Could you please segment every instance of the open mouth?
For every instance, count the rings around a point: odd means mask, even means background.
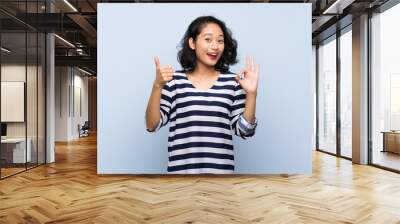
[[[212,60],[217,60],[218,54],[216,53],[207,53],[207,56]]]

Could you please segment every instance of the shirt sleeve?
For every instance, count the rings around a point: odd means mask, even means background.
[[[163,127],[168,124],[168,123],[170,119],[170,114],[173,102],[174,95],[173,97],[174,92],[171,86],[172,86],[172,81],[171,81],[164,85],[164,86],[161,92],[160,107],[160,120],[158,124],[153,130],[149,129],[146,130],[149,132],[156,132]]]
[[[245,107],[246,94],[244,90],[240,85],[241,84],[237,83],[236,84],[234,88],[234,101],[231,108],[231,114],[230,118],[231,122],[231,127],[235,135],[236,135],[244,139],[248,137],[252,137],[255,133],[256,128],[257,124],[257,118],[256,120],[253,124],[249,122],[244,118],[243,114]]]

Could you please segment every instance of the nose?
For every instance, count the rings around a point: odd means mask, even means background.
[[[212,42],[211,47],[213,49],[218,49],[218,44],[216,42]]]

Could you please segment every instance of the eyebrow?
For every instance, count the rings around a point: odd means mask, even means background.
[[[205,33],[204,36],[208,35],[212,35],[212,33]],[[225,35],[222,34],[218,35],[223,37]]]

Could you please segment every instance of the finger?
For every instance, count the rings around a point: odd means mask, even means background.
[[[167,82],[173,79],[172,75],[171,77],[163,77],[163,80]]]
[[[161,76],[165,77],[173,77],[173,73],[166,73]]]
[[[252,71],[253,71],[254,67],[254,60],[252,56],[250,56],[249,59],[249,70]]]
[[[241,70],[236,76],[235,78],[237,82],[238,81],[239,82],[244,79],[244,76],[245,70]]]
[[[242,80],[246,78],[247,74],[247,70],[242,70],[241,73],[240,79]]]
[[[160,70],[162,74],[163,73],[173,73],[174,72],[172,68],[164,68]]]
[[[238,73],[235,78],[235,79],[239,84],[243,81],[240,79],[240,75]]]
[[[249,56],[246,56],[246,69],[251,69],[249,67],[250,61],[249,60]]]
[[[173,76],[173,72],[162,72],[162,76]]]
[[[164,66],[160,66],[160,68],[165,69],[172,69],[174,68],[170,65],[162,65]]]
[[[259,69],[260,65],[258,63],[256,66],[255,73],[258,78],[259,75]]]
[[[160,69],[160,61],[158,56],[156,56],[155,58],[154,56],[154,61],[157,69]]]
[[[162,76],[162,78],[165,82],[166,81],[172,77],[164,76]]]
[[[169,68],[164,66],[161,66],[160,69],[161,72],[165,72],[169,71]]]

